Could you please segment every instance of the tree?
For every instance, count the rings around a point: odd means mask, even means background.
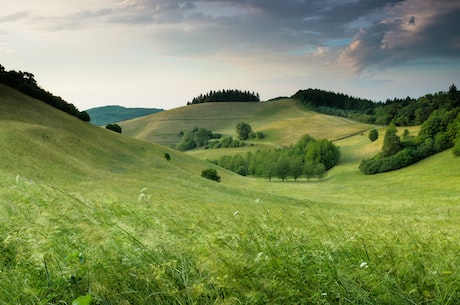
[[[267,177],[268,180],[271,181],[271,178],[275,176],[277,171],[277,168],[276,161],[274,158],[273,154],[272,154],[261,152],[262,156],[260,164],[259,169],[261,172],[262,176]]]
[[[106,129],[116,132],[121,134],[122,132],[122,127],[117,124],[108,124],[107,126],[106,124]]]
[[[393,122],[388,127],[385,134],[384,141],[382,149],[382,155],[383,157],[387,157],[391,156],[395,154],[401,150],[401,143],[400,138],[397,134],[397,129]]]
[[[340,152],[337,146],[334,145],[331,141],[324,139],[312,142],[306,146],[305,160],[308,160],[315,164],[321,163],[326,167],[326,171],[330,169],[334,166],[338,164],[340,157]]]
[[[290,172],[290,165],[289,161],[287,157],[280,157],[276,164],[276,176],[282,180],[282,181],[287,180],[288,177]]]
[[[316,165],[314,170],[315,172],[315,176],[320,180],[325,176],[326,172],[326,167],[321,163],[320,163]]]
[[[201,177],[202,177],[215,181],[220,182],[221,178],[218,174],[216,170],[214,169],[203,169],[201,173]]]
[[[375,129],[373,129],[370,131],[368,136],[370,141],[373,142],[377,140],[379,135],[377,130]]]
[[[292,158],[291,157],[290,166],[290,175],[294,178],[295,182],[303,173],[303,158],[300,156],[296,156]]]
[[[307,160],[304,164],[304,173],[308,181],[309,180],[315,176],[315,163],[314,165],[311,161]]]
[[[252,130],[251,126],[248,124],[244,122],[239,122],[236,126],[236,131],[239,139],[242,140],[247,140]]]

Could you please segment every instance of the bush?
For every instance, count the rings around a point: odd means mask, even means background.
[[[218,174],[216,170],[214,169],[203,169],[201,173],[201,177],[202,177],[215,181],[220,182],[221,178]]]
[[[257,134],[256,135],[257,139],[264,139],[265,138],[265,134],[263,132],[259,131],[255,133]]]
[[[370,131],[368,136],[370,141],[373,142],[377,140],[379,135],[377,130],[375,129],[373,129]]]
[[[122,127],[117,124],[108,124],[107,126],[106,124],[106,129],[111,130],[113,131],[121,134],[122,132]]]
[[[89,122],[90,121],[90,117],[88,113],[86,112],[88,111],[82,111],[77,114],[77,118],[78,118],[83,121],[85,122]]]

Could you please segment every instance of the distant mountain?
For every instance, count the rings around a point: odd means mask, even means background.
[[[104,106],[102,107],[97,107],[86,110],[91,118],[91,123],[95,125],[101,126],[112,123],[119,122],[151,114],[163,111],[163,109],[149,108],[128,108],[120,106]]]

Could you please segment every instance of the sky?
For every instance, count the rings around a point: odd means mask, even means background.
[[[115,105],[170,109],[183,106],[194,97],[211,90],[230,89],[250,90],[259,93],[262,100],[291,95],[301,89],[316,88],[379,101],[410,96],[416,98],[432,92],[447,91],[451,83],[460,88],[460,0],[200,0],[0,0],[0,63],[8,70],[19,70],[33,73],[40,86],[83,110],[104,105]]]

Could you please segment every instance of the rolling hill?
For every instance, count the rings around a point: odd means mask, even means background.
[[[363,126],[325,116],[318,117],[321,126],[307,124],[316,114],[307,112],[288,101],[264,106],[264,110],[238,107],[233,119],[249,118],[255,129],[263,128],[275,141],[289,143],[291,135],[283,135],[283,131],[299,132],[287,127],[303,121],[302,133],[322,134],[341,147],[342,161],[321,181],[291,181],[285,182],[238,176],[192,156],[163,146],[121,135],[84,122],[0,84],[0,304],[7,304],[177,304],[263,304],[272,303],[295,304],[456,304],[460,302],[460,258],[458,251],[460,212],[460,161],[448,150],[402,170],[369,177],[361,174],[357,167],[362,158],[372,155],[381,148],[382,138],[372,144],[361,132]],[[217,183],[200,177],[200,170],[209,167],[216,168],[223,182]],[[232,131],[234,123],[222,124],[208,119],[214,132]],[[132,127],[142,135],[143,129],[155,120]],[[188,110],[216,113],[216,109],[194,108]],[[175,124],[194,125],[179,120],[179,108]],[[221,108],[230,123],[233,115]],[[164,159],[165,152],[171,155],[170,162]],[[123,122],[125,127],[138,120]],[[166,115],[158,112],[150,117]]]
[[[101,126],[131,119],[144,116],[155,113],[163,111],[163,109],[149,108],[126,108],[126,107],[111,105],[113,106],[107,106],[97,107],[86,110],[89,115],[91,119],[91,123],[96,125]]]
[[[267,137],[260,144],[266,144],[271,146],[284,145],[295,143],[303,134],[308,133],[316,138],[326,138],[332,140],[337,139],[368,130],[371,126],[343,118],[316,113],[307,110],[299,103],[291,99],[284,99],[270,102],[244,102],[210,103],[191,105],[119,123],[125,135],[167,146],[173,146],[181,140],[178,136],[180,131],[191,130],[195,127],[203,127],[217,133],[236,137],[235,127],[238,122],[243,121],[250,124],[254,130],[264,132]]]

